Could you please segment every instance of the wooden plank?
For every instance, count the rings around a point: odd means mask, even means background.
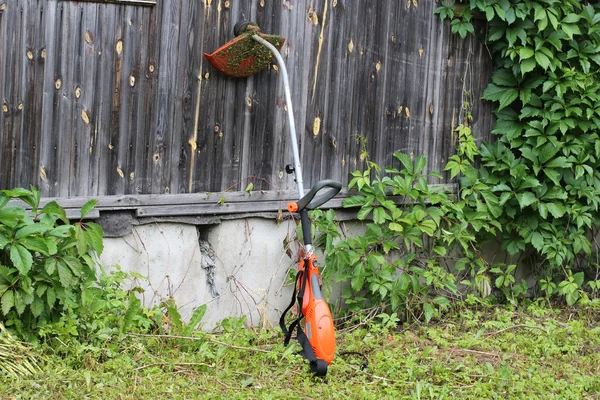
[[[176,75],[171,89],[174,106],[170,111],[169,118],[169,136],[170,140],[169,165],[168,183],[165,187],[165,193],[185,193],[187,185],[187,180],[185,168],[185,151],[188,146],[188,141],[187,136],[183,130],[184,108],[185,95],[184,90],[184,77],[189,67],[186,62],[189,51],[189,36],[187,30],[183,28],[187,25],[185,21],[190,15],[190,8],[191,2],[181,2],[179,9],[175,11],[182,17],[179,17],[177,33],[177,41],[173,43],[174,49],[175,64],[172,67],[171,73]]]
[[[15,114],[16,123],[15,157],[14,185],[25,184],[27,188],[34,183],[32,173],[35,157],[33,157],[35,144],[32,137],[34,133],[32,127],[35,119],[28,116],[34,113],[35,85],[35,63],[33,50],[35,39],[35,19],[29,15],[34,12],[35,5],[30,2],[23,2],[21,10],[19,49],[21,53],[18,60],[20,70],[14,72],[19,78],[17,100],[17,108]]]
[[[140,76],[141,64],[142,28],[143,15],[147,9],[135,7],[127,7],[126,21],[123,21],[125,34],[124,39],[127,51],[124,58],[123,74],[124,88],[121,94],[123,106],[120,115],[121,144],[119,149],[120,169],[119,177],[124,186],[124,193],[137,193],[135,185],[135,173],[137,162],[136,157],[138,121],[138,104],[140,100],[140,85],[141,81]]]
[[[12,91],[10,97],[12,106],[11,119],[10,148],[11,161],[10,186],[15,187],[18,181],[19,167],[23,167],[23,161],[21,143],[23,136],[23,100],[24,92],[23,85],[25,70],[24,66],[25,62],[25,55],[23,54],[24,40],[26,14],[26,5],[23,0],[18,0],[16,11],[13,15],[14,20],[13,31],[13,50],[12,54],[14,58],[12,65],[10,69],[12,84]]]
[[[6,8],[3,14],[6,18],[6,26],[5,35],[7,43],[3,52],[6,58],[2,77],[4,88],[2,95],[3,119],[2,123],[3,127],[3,132],[1,144],[2,163],[0,165],[0,173],[2,177],[3,185],[8,188],[13,186],[12,172],[15,170],[14,165],[14,156],[13,152],[14,144],[14,135],[13,128],[14,124],[15,102],[14,96],[16,74],[15,76],[13,72],[16,66],[16,55],[17,49],[14,45],[17,34],[16,24],[18,20],[19,9],[20,4],[16,2],[12,2],[9,4],[5,4]]]
[[[33,86],[33,99],[30,110],[27,114],[27,118],[32,121],[30,127],[29,137],[31,141],[29,146],[30,152],[29,156],[32,159],[31,170],[22,172],[30,174],[31,184],[37,187],[42,187],[42,179],[40,159],[41,139],[43,114],[44,90],[44,82],[45,58],[47,43],[47,39],[45,35],[47,20],[47,6],[42,3],[31,4],[32,10],[30,15],[34,23],[34,29],[35,35],[33,47],[34,66],[32,68],[34,71],[34,80],[29,84]],[[18,183],[23,187],[23,182]]]
[[[181,3],[176,1],[164,1],[162,5],[162,34],[160,38],[160,61],[159,70],[157,122],[154,146],[154,160],[152,176],[152,193],[170,193],[170,185],[171,169],[178,167],[172,164],[172,151],[179,151],[173,147],[182,133],[172,131],[174,121],[172,119],[176,105],[176,96],[174,92],[177,85],[177,77],[179,28],[178,24],[181,7]]]
[[[140,129],[137,133],[137,141],[140,145],[136,154],[136,187],[140,188],[140,193],[153,193],[153,172],[154,164],[160,160],[155,161],[155,135],[157,124],[157,110],[159,106],[156,100],[158,95],[160,47],[160,39],[162,35],[162,26],[161,22],[164,5],[162,1],[156,8],[152,9],[150,15],[146,17],[147,25],[146,34],[147,42],[141,51],[145,56],[145,85],[140,90],[140,94],[145,101],[140,102],[139,123]]]
[[[93,36],[92,52],[94,57],[91,61],[96,72],[83,89],[84,94],[89,92],[91,99],[86,95],[85,101],[89,104],[91,114],[89,144],[88,148],[89,174],[87,185],[88,195],[107,194],[108,189],[106,165],[111,149],[109,130],[111,119],[111,78],[114,73],[112,60],[114,56],[116,42],[112,36],[115,22],[114,13],[114,8],[107,5],[98,4],[95,22],[89,22],[96,28],[89,34]]]
[[[125,160],[127,141],[127,132],[121,123],[123,117],[122,110],[127,108],[127,104],[123,104],[123,97],[122,93],[127,90],[128,81],[124,71],[124,65],[127,61],[126,53],[128,55],[130,43],[125,37],[126,31],[126,17],[127,9],[122,7],[117,7],[114,11],[114,26],[112,34],[109,38],[109,43],[112,42],[112,66],[111,83],[110,124],[109,128],[110,140],[108,158],[107,163],[105,163],[105,176],[107,180],[108,189],[106,194],[113,195],[119,195],[124,193],[124,175],[123,171]]]
[[[139,42],[139,58],[132,71],[135,81],[135,100],[131,98],[132,104],[132,114],[130,124],[136,128],[130,131],[130,145],[128,159],[128,171],[129,187],[126,193],[133,194],[138,194],[143,192],[143,187],[144,177],[147,165],[144,153],[146,151],[147,137],[147,132],[142,132],[141,126],[148,117],[145,111],[147,101],[145,101],[145,94],[148,88],[148,43],[150,24],[150,16],[154,9],[137,13],[136,20],[132,23],[135,27],[138,36],[136,40]]]

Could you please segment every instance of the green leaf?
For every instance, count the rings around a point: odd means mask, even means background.
[[[98,223],[89,222],[84,225],[85,230],[84,235],[89,246],[94,251],[99,255],[101,255],[104,249],[103,240],[104,233],[103,228]]]
[[[517,99],[519,95],[519,91],[517,89],[513,88],[502,87],[492,83],[487,86],[483,93],[482,99],[493,101],[497,101],[500,103],[498,110],[500,110],[509,105]]]
[[[10,247],[10,258],[13,264],[18,271],[22,275],[27,275],[31,268],[33,263],[33,259],[32,255],[26,248],[18,244],[16,244]]]
[[[547,69],[550,65],[550,60],[546,55],[541,52],[537,51],[539,52],[535,52],[535,59],[538,65],[540,65],[542,68]]]
[[[385,222],[387,215],[384,208],[382,207],[375,207],[373,211],[373,221],[377,224],[382,224]]]
[[[34,300],[31,304],[30,308],[33,315],[36,318],[40,316],[44,310],[44,304],[41,298],[36,296]]]
[[[7,290],[3,295],[1,300],[2,312],[5,316],[9,313],[11,309],[14,305],[14,291],[12,290]]]
[[[530,192],[524,192],[522,193],[518,193],[516,196],[521,209],[522,209],[534,203],[537,199],[534,193]]]
[[[582,18],[578,15],[573,13],[569,13],[571,14],[568,14],[562,19],[561,24],[573,24],[579,22],[580,18]]]
[[[447,251],[445,247],[441,246],[435,246],[433,249],[434,252],[442,257],[446,255]]]
[[[128,306],[125,312],[123,319],[122,332],[128,332],[133,323],[135,317],[140,310],[141,306],[141,301],[135,296],[135,292],[131,291],[129,294]]]
[[[573,280],[577,285],[577,287],[581,287],[583,283],[585,275],[584,276],[584,272],[580,272],[573,274]]]
[[[429,323],[431,319],[435,314],[435,308],[432,304],[428,303],[424,303],[426,304],[423,304],[423,311],[425,318],[426,322]]]
[[[24,237],[29,236],[38,235],[47,232],[51,227],[41,224],[30,224],[32,225],[27,225],[20,229],[16,232],[15,237],[16,239],[20,239]]]
[[[66,224],[69,224],[69,220],[67,219],[66,212],[63,207],[62,207],[55,201],[50,201],[40,210],[40,214],[52,215],[52,216],[56,217]]]
[[[543,171],[546,176],[556,185],[560,185],[561,173],[558,171],[554,169],[549,168],[545,167],[547,168],[543,168]]]
[[[81,215],[81,219],[85,218],[85,217],[89,212],[93,210],[93,208],[97,205],[98,201],[99,200],[93,199],[90,200],[83,205],[85,206],[82,207],[80,215]]]
[[[414,173],[417,174],[421,172],[422,172],[425,167],[427,162],[425,157],[422,155],[418,155],[416,158],[415,162]]]
[[[510,70],[505,69],[501,69],[494,72],[492,76],[492,82],[499,86],[506,86],[510,87],[517,86],[518,83],[514,75]],[[533,55],[533,51],[531,49],[527,49],[531,51],[531,55]],[[525,50],[524,47],[521,51]],[[528,57],[523,57],[526,58]]]
[[[519,56],[521,61],[528,59],[534,56],[534,50],[530,48],[524,47],[519,50]]]
[[[73,274],[74,275],[78,277],[82,276],[83,272],[83,266],[80,260],[80,259],[77,258],[71,255],[65,255],[61,260],[67,265]],[[59,263],[60,265],[60,260]]]
[[[520,70],[522,75],[524,75],[527,73],[532,71],[537,65],[537,64],[534,58],[528,58],[530,59],[523,60],[520,64]]]
[[[71,236],[73,234],[75,227],[72,225],[61,225],[49,231],[49,235],[56,237],[62,238],[66,238]]]
[[[82,226],[80,224],[76,224],[78,225],[75,225],[75,232],[76,244],[79,256],[86,254],[88,246],[88,243],[84,234]]]
[[[49,287],[46,292],[46,297],[48,306],[52,308],[56,301],[56,293],[54,289],[55,288]]]
[[[569,162],[567,158],[563,156],[559,157],[557,157],[549,161],[545,166],[545,168],[570,168],[572,164],[573,163]]]
[[[1,233],[0,234],[0,250],[4,248],[10,241],[10,239],[5,235]]]
[[[429,236],[433,236],[435,231],[436,225],[434,221],[429,219],[421,222],[418,226],[418,227],[421,231]]]
[[[534,18],[534,22],[538,21],[539,20],[545,19],[547,18],[546,14],[546,10],[539,4],[537,3],[533,3],[533,6],[535,10]]]
[[[581,30],[580,32],[579,26],[572,24],[563,24],[565,23],[561,24],[561,28],[564,33],[566,33],[569,38],[569,39],[573,39],[574,34],[575,35],[581,35]]]
[[[56,270],[56,266],[57,262],[55,258],[51,257],[45,260],[44,267],[45,271],[49,274],[47,275],[53,275]]]
[[[547,203],[546,206],[548,210],[552,215],[555,218],[559,218],[563,216],[566,212],[565,208],[562,204],[558,203]]]
[[[391,222],[389,225],[389,229],[395,232],[403,232],[404,230],[403,226],[398,223],[394,222]]]
[[[513,47],[516,41],[517,37],[517,28],[512,27],[508,27],[506,30],[506,38],[508,42],[509,47]]]
[[[20,240],[19,243],[29,250],[35,252],[37,252],[43,255],[49,255],[49,249],[47,245],[47,241],[40,237],[27,237]]]
[[[57,264],[57,269],[61,285],[65,288],[69,288],[76,284],[77,282],[70,269],[64,261],[59,260]]]
[[[502,25],[498,24],[498,25],[491,26],[490,29],[488,37],[488,41],[491,42],[497,41],[505,36],[505,29],[504,25]]]
[[[509,25],[514,23],[516,19],[516,17],[515,12],[513,8],[509,8],[505,10],[505,13],[506,21]]]
[[[190,319],[185,328],[184,333],[185,336],[191,336],[193,332],[203,318],[205,314],[207,309],[207,305],[203,304],[194,310]]]
[[[487,21],[491,21],[494,17],[495,14],[494,11],[493,7],[489,6],[485,8],[485,12]]]
[[[413,163],[411,158],[410,155],[404,153],[396,152],[393,155],[399,160],[407,171],[411,174],[413,173]]]
[[[358,211],[357,215],[357,219],[362,220],[366,219],[371,211],[373,210],[373,207],[371,206],[364,206]]]
[[[366,200],[366,196],[355,195],[357,196],[352,196],[346,199],[344,199],[342,204],[344,208],[354,207],[361,206],[361,207],[365,204]]]
[[[449,306],[450,304],[450,302],[448,298],[443,296],[438,296],[433,299],[433,302],[444,308]]]
[[[506,16],[505,11],[499,4],[493,4],[494,9],[496,12],[496,13],[501,20],[504,21],[506,20]]]
[[[544,243],[544,239],[542,235],[540,233],[536,232],[534,232],[531,238],[531,244],[539,251],[541,251],[543,247]]]

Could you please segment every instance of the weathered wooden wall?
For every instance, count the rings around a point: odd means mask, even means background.
[[[461,40],[432,13],[438,2],[425,0],[161,0],[149,7],[63,0],[0,0],[0,188],[38,186],[44,196],[61,197],[243,190],[251,177],[256,188],[294,189],[293,179],[282,171],[291,160],[285,104],[278,71],[273,68],[247,79],[229,79],[211,68],[201,54],[212,51],[232,38],[232,26],[243,16],[257,22],[264,32],[281,34],[288,39],[282,51],[292,80],[292,94],[307,188],[319,179],[332,178],[347,182],[349,171],[363,167],[361,138],[367,138],[366,147],[371,159],[381,164],[391,164],[394,150],[427,155],[430,169],[440,170],[453,149],[452,127],[459,123],[466,92],[474,114],[474,133],[479,140],[487,138],[491,122],[490,106],[478,100],[489,78],[491,65],[487,49],[474,39]]]

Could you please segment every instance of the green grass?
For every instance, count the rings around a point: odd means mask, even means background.
[[[516,310],[505,307],[474,307],[458,309],[437,323],[391,329],[373,322],[351,326],[338,333],[339,351],[360,351],[368,357],[369,367],[364,371],[359,368],[364,359],[354,355],[336,357],[325,379],[311,377],[304,360],[296,354],[297,347],[283,348],[278,330],[256,332],[242,328],[240,321],[227,320],[220,334],[199,333],[195,340],[148,336],[128,336],[120,342],[96,346],[53,342],[51,346],[41,346],[35,350],[45,361],[40,372],[25,378],[0,378],[0,398],[7,399],[216,399],[290,399],[303,398],[384,399],[598,399],[600,388],[600,312],[599,308],[558,310],[532,305]]]

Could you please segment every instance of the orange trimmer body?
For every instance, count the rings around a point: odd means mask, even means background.
[[[299,288],[303,289],[302,298],[302,313],[305,317],[305,333],[314,352],[316,357],[330,364],[334,358],[336,343],[335,330],[331,313],[328,305],[322,296],[319,283],[319,275],[316,257],[312,255],[309,257],[301,260],[299,264],[299,271],[305,271],[297,278],[303,282],[297,282]]]

